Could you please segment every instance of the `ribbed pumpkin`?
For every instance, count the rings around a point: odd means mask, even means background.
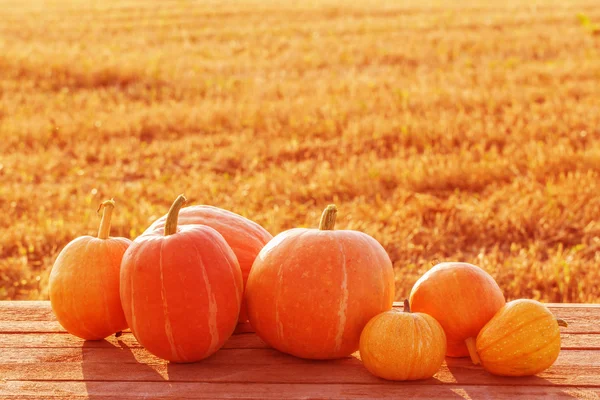
[[[390,380],[414,380],[430,378],[439,370],[444,360],[446,351],[446,338],[442,327],[434,318],[426,314],[418,313],[412,313],[407,299],[404,304],[404,313],[397,310],[391,310],[378,315],[370,320],[362,332],[360,339],[360,358],[367,369],[376,376]]]
[[[436,265],[421,277],[412,288],[410,296],[410,307],[415,312],[420,312],[428,314],[435,318],[443,327],[447,338],[447,355],[453,357],[462,357],[469,356],[468,344],[474,351],[476,337],[481,329],[505,303],[504,295],[494,279],[482,269],[472,264],[455,262],[448,262]]]
[[[550,367],[559,356],[561,344],[559,326],[567,326],[563,320],[557,320],[547,307],[534,300],[521,299],[507,303],[481,330],[476,341],[476,349],[477,353],[472,355],[474,363],[481,363],[486,370],[493,374],[507,376],[523,376],[534,375]]]
[[[115,205],[114,201],[110,200],[101,204],[99,211],[104,209],[97,237],[83,236],[71,241],[59,254],[52,268],[49,280],[49,292],[52,309],[59,322],[69,333],[87,340],[99,340],[128,327],[122,309],[119,294],[119,282],[121,259],[132,241],[121,237],[109,237],[112,213]]]
[[[244,287],[246,284],[248,275],[255,259],[262,248],[273,238],[271,234],[258,224],[242,216],[227,210],[211,206],[203,205],[196,205],[183,208],[180,212],[178,220],[178,226],[197,224],[210,226],[219,232],[227,242],[237,257],[243,275]],[[154,222],[144,233],[156,231],[164,228],[167,216],[165,215]],[[248,321],[245,301],[242,301],[242,306],[239,319],[240,323]]]
[[[394,297],[394,276],[390,259],[384,249],[375,239],[361,232],[346,230],[334,231],[336,208],[331,204],[323,213],[319,229],[292,229],[279,234],[265,246],[255,261],[248,279],[246,294],[250,322],[260,337],[271,346],[283,352],[308,359],[331,359],[347,356],[358,349],[360,336],[363,328],[372,317],[391,308]]]
[[[134,335],[141,345],[158,357],[175,362],[194,362],[209,356],[221,348],[234,331],[238,319],[243,291],[242,274],[236,257],[224,238],[214,229],[205,225],[189,225],[177,227],[177,215],[186,198],[179,195],[169,212],[164,228],[143,234],[135,240],[123,257],[121,272],[121,298],[127,321]]]

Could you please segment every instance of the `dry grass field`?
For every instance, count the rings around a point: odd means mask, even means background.
[[[60,248],[78,235],[95,234],[100,220],[95,211],[102,199],[116,198],[112,235],[134,238],[167,209],[178,193],[185,193],[192,204],[209,204],[232,210],[260,223],[273,234],[295,226],[317,226],[321,211],[331,201],[339,205],[338,228],[362,230],[378,239],[388,251],[396,270],[398,299],[406,296],[418,277],[438,260],[460,260],[475,263],[492,273],[509,299],[525,296],[554,302],[598,302],[600,298],[600,27],[600,8],[597,0],[491,1],[377,1],[311,0],[292,5],[272,0],[213,1],[71,0],[0,0],[0,300],[46,298],[48,273]]]

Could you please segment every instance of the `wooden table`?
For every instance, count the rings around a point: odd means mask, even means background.
[[[86,342],[65,332],[54,318],[48,302],[0,302],[0,398],[76,398],[80,397],[129,399],[146,398],[295,398],[329,398],[493,399],[504,398],[518,399],[563,398],[600,399],[600,305],[554,304],[550,307],[555,314],[569,322],[569,328],[562,328],[562,353],[552,368],[534,377],[520,378],[507,378],[492,376],[466,359],[449,359],[433,379],[414,382],[388,382],[370,375],[362,365],[357,355],[336,361],[308,361],[286,355],[270,348],[253,333],[235,334],[220,351],[206,360],[193,364],[170,364],[153,356],[140,347],[131,333],[125,333],[119,338],[111,337],[107,340]]]

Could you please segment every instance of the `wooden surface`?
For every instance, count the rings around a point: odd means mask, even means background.
[[[170,364],[153,356],[140,347],[131,333],[101,341],[86,342],[65,332],[56,321],[47,302],[0,302],[0,399],[59,398],[127,399],[148,398],[244,398],[270,399],[291,398],[345,398],[478,399],[537,399],[541,398],[562,399],[600,399],[600,305],[551,305],[551,311],[569,322],[569,327],[562,329],[562,352],[552,368],[534,377],[522,378],[506,378],[490,375],[467,359],[448,359],[433,379],[413,382],[388,382],[370,375],[361,364],[358,353],[345,359],[324,362],[303,360],[283,354],[270,348],[253,333],[236,333],[219,352],[206,360],[193,364]]]

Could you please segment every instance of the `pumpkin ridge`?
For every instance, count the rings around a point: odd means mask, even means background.
[[[161,294],[161,298],[162,304],[163,314],[165,321],[165,333],[168,342],[171,348],[172,356],[176,358],[180,358],[176,348],[174,337],[173,335],[171,322],[170,320],[168,308],[166,300],[166,288],[164,284],[164,277],[163,256],[164,246],[167,240],[163,240],[160,247],[159,256],[159,270],[160,274]]]
[[[406,378],[409,379],[413,378],[415,375],[415,366],[416,360],[421,358],[422,352],[421,344],[421,340],[412,340],[413,352],[417,354],[413,357],[411,357],[411,361],[407,370],[407,374]],[[413,338],[420,338],[420,329],[419,324],[416,317],[412,315],[409,315],[413,323]],[[417,346],[415,342],[418,342],[418,348]]]
[[[547,317],[547,315],[544,315],[540,316],[525,322],[519,325],[518,325],[509,331],[507,332],[502,336],[494,340],[485,346],[478,349],[478,353],[483,352],[488,349],[492,346],[496,344],[500,341],[504,339],[505,337],[509,336],[520,329],[540,320]]]
[[[217,248],[223,259],[227,260],[227,263],[230,268],[227,268],[230,270],[232,278],[234,282],[234,285],[236,289],[235,294],[236,292],[236,300],[240,305],[240,311],[241,309],[241,305],[239,291],[238,289],[237,282],[235,278],[231,262],[230,263],[230,258],[226,256],[226,255],[221,244],[215,247]],[[223,239],[227,246],[230,246],[224,238],[219,232],[215,230]],[[242,295],[244,292],[245,288],[243,282],[243,278],[242,280]],[[238,267],[239,265],[239,260],[237,260],[237,256],[236,255],[236,259],[238,262]]]
[[[76,319],[76,320],[80,322],[80,328],[84,331],[93,336],[95,336],[85,325],[85,320],[81,318],[81,315],[76,311],[74,312]],[[90,236],[85,245],[85,248],[83,254],[88,254],[89,246],[92,241],[93,237]],[[71,307],[71,312],[73,312],[73,309],[79,309],[76,307]]]
[[[130,272],[130,279],[129,277],[130,285],[130,298],[131,306],[130,304],[131,312],[132,326],[130,327],[136,338],[139,342],[140,340],[135,333],[138,329],[137,328],[136,313],[134,303],[135,303],[134,286],[134,281],[131,277],[135,275],[135,268],[137,265],[137,260],[139,257],[137,249],[133,249],[134,251],[133,255],[135,256],[132,271]],[[143,346],[141,342],[139,343]]]
[[[560,339],[560,331],[557,336],[554,337],[542,346],[537,348],[533,351],[528,354],[523,354],[511,359],[515,361],[525,359],[532,355],[541,351],[554,344],[554,343],[557,338]]]
[[[342,297],[340,301],[340,307],[338,311],[338,323],[335,341],[335,350],[336,352],[340,350],[347,317],[348,299],[349,294],[348,291],[348,276],[347,271],[345,249],[342,237],[341,239],[339,236],[336,240],[341,254],[343,258],[343,279],[341,287],[342,293]]]
[[[355,232],[357,237],[362,241],[371,254],[376,254],[375,258],[381,247],[389,260],[389,257],[382,245],[373,238],[366,234],[362,232],[356,231],[350,231]],[[385,269],[381,269],[381,275],[382,293],[387,293],[388,296],[381,296],[382,302],[382,309],[388,309],[389,307],[388,303],[389,294],[389,285],[386,285],[386,273]],[[394,288],[391,290],[395,290],[395,286]]]
[[[427,318],[427,315],[421,315],[424,327],[424,331],[426,331],[426,335],[423,335],[429,339],[429,341],[426,345],[431,346],[432,344],[431,342],[435,335],[435,332],[434,332],[430,323],[431,322],[429,318]],[[419,376],[423,376],[424,374],[421,370]]]
[[[281,263],[277,274],[278,282],[275,298],[275,320],[277,328],[277,334],[279,341],[283,343],[287,347],[286,341],[283,332],[283,325],[280,320],[278,303],[279,305],[279,299],[281,295],[281,291],[283,286],[283,273],[284,267],[291,259],[291,257],[287,257],[285,261]],[[290,248],[289,254],[295,254],[298,247],[301,243],[301,238],[304,234],[309,232],[308,230],[300,231],[297,237],[292,239],[296,241],[291,249]]]
[[[207,350],[204,355],[211,354],[212,350],[218,345],[219,339],[216,316],[217,310],[216,300],[213,293],[211,284],[209,280],[205,265],[195,240],[190,240],[195,251],[200,264],[200,268],[206,287],[208,302],[208,321],[209,331],[211,335],[211,341]]]
[[[111,314],[109,308],[109,303],[107,298],[108,292],[108,290],[104,289],[102,291],[102,296],[103,300],[105,317],[106,317],[107,326],[111,326]],[[112,255],[108,248],[106,240],[103,240],[100,244],[102,251],[102,252],[108,259],[112,258]],[[103,281],[102,283],[103,285],[107,282]]]

